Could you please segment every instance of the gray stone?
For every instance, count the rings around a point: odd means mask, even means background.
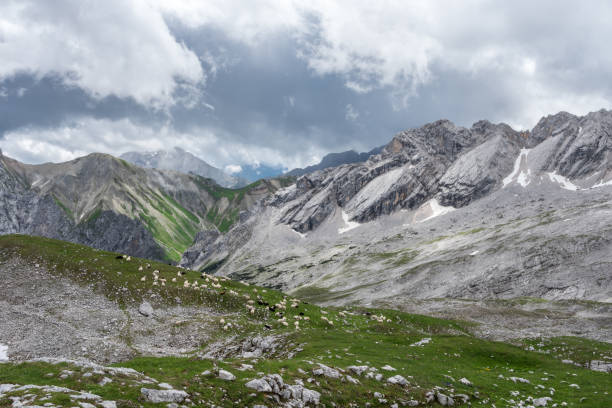
[[[236,376],[231,373],[231,372],[221,369],[220,369],[218,373],[218,378],[229,381],[232,381],[236,379]]]
[[[245,384],[247,388],[250,388],[255,390],[259,392],[272,392],[272,388],[268,382],[263,379],[255,379],[250,381]]]
[[[318,368],[313,369],[313,374],[316,376],[323,376],[336,379],[341,377],[342,376],[338,370],[332,368],[320,363],[318,363]]]
[[[399,375],[395,375],[395,376],[388,378],[387,381],[388,382],[392,384],[396,384],[401,385],[403,386],[408,384],[408,382],[403,376]]]
[[[138,310],[140,314],[141,314],[146,317],[150,317],[154,314],[154,310],[150,303],[146,301],[143,301],[140,305]]]
[[[158,390],[145,388],[141,388],[141,393],[144,398],[147,402],[156,403],[162,403],[166,402],[173,403],[180,403],[184,401],[189,396],[186,392],[178,390]]]

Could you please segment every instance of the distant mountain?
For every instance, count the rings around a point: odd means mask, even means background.
[[[198,175],[139,167],[109,155],[96,153],[67,162],[36,165],[24,164],[2,155],[0,150],[0,234],[20,233],[60,239],[136,256],[177,261],[185,249],[192,244],[197,232],[211,229],[213,234],[225,233],[240,218],[241,212],[250,208],[262,197],[281,186],[280,181],[261,181],[236,190],[221,187],[212,180]]]
[[[127,152],[121,155],[120,158],[138,166],[148,168],[155,168],[165,170],[173,170],[187,174],[192,173],[203,177],[212,179],[221,186],[232,188],[242,187],[250,183],[248,180],[228,174],[222,170],[212,166],[194,155],[186,151],[179,147],[175,147],[170,150],[161,150],[153,152]]]
[[[356,151],[352,150],[339,153],[331,153],[326,155],[318,164],[309,166],[305,168],[297,168],[285,173],[285,175],[298,177],[315,171],[347,164],[362,162],[366,161],[371,155],[379,154],[383,148],[382,146],[373,149],[368,152],[357,153]]]

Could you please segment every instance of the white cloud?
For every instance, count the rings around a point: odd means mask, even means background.
[[[352,104],[347,104],[345,108],[346,113],[345,114],[345,119],[349,121],[354,122],[359,116],[359,112],[354,108]]]
[[[196,55],[173,37],[159,11],[144,0],[110,0],[106,1],[86,0],[59,0],[50,2],[45,0],[3,0],[0,5],[0,80],[22,73],[29,73],[39,77],[47,75],[59,75],[67,85],[80,87],[96,98],[114,95],[123,98],[130,97],[142,104],[158,107],[166,106],[175,102],[173,96],[178,88],[187,93],[198,93],[195,85],[204,81],[204,73]]]
[[[27,163],[57,162],[70,160],[94,152],[106,153],[118,156],[126,151],[152,151],[166,149],[176,146],[182,147],[214,166],[234,172],[240,171],[238,163],[252,165],[258,168],[261,162],[274,167],[292,168],[301,167],[309,163],[309,159],[316,154],[320,155],[321,151],[313,147],[300,150],[292,154],[287,154],[278,149],[258,145],[257,142],[237,142],[235,137],[226,134],[222,131],[203,127],[197,127],[185,132],[180,132],[169,126],[163,126],[156,128],[134,123],[130,119],[113,120],[82,117],[65,123],[55,128],[40,128],[26,127],[5,133],[4,138],[0,140],[0,147],[5,155]]]
[[[437,68],[465,77],[498,76],[506,88],[490,91],[491,98],[502,97],[520,102],[520,117],[510,118],[516,123],[533,123],[533,111],[549,113],[562,109],[582,114],[592,109],[594,103],[604,103],[600,107],[610,107],[609,100],[604,90],[594,91],[566,84],[568,75],[588,75],[589,69],[605,75],[605,67],[612,66],[612,54],[601,51],[608,49],[607,39],[612,36],[612,27],[604,17],[609,15],[609,4],[605,1],[592,1],[587,8],[568,1],[517,1],[504,3],[482,0],[451,1],[447,0],[418,0],[414,1],[390,0],[380,3],[363,0],[269,1],[212,0],[208,2],[156,0],[155,5],[167,16],[171,16],[190,27],[211,26],[220,28],[231,37],[255,47],[271,35],[289,32],[301,45],[296,51],[315,74],[322,75],[336,74],[344,77],[347,88],[362,94],[378,89],[389,89],[396,109],[406,108],[417,98],[420,89],[437,81]],[[507,120],[508,112],[501,112],[495,120]]]
[[[231,174],[233,174],[238,173],[242,171],[242,166],[238,165],[226,165],[224,169],[226,173]]]

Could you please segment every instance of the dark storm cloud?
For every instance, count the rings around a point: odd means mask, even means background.
[[[122,99],[112,95],[101,99],[96,99],[78,87],[66,86],[61,79],[56,76],[46,76],[38,80],[29,74],[20,74],[0,82],[0,139],[6,132],[26,126],[39,127],[54,127],[58,126],[67,119],[77,116],[91,116],[97,118],[105,118],[114,120],[129,117],[140,122],[149,122],[161,119],[162,116],[142,106],[131,99]]]

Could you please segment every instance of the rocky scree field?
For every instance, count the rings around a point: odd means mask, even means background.
[[[611,345],[577,338],[525,339],[514,344],[490,341],[474,336],[475,324],[383,309],[356,307],[320,307],[276,291],[186,269],[51,239],[19,235],[0,236],[0,360],[0,407],[34,406],[127,407],[143,406],[300,407],[311,406],[362,407],[437,406],[532,407],[612,407],[610,374],[602,371],[612,360]]]

